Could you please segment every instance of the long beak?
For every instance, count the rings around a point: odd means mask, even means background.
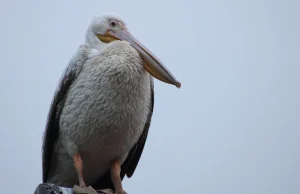
[[[107,32],[108,35],[112,37],[120,40],[124,40],[130,43],[132,47],[133,47],[137,50],[144,61],[144,66],[145,68],[151,75],[160,80],[167,83],[172,84],[179,88],[181,87],[181,84],[162,63],[159,59],[146,48],[137,40],[125,29],[116,32],[112,31]]]

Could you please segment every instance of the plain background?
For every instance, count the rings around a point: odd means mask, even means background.
[[[127,23],[131,33],[161,59],[164,63],[182,83],[181,90],[155,80],[155,108],[151,129],[142,158],[133,177],[124,181],[124,186],[129,194],[166,193],[241,194],[293,194],[300,193],[300,130],[300,75],[300,35],[299,18],[300,1],[292,0],[200,0],[164,1],[160,0],[142,1],[98,1],[76,1],[72,0],[32,1],[11,0],[0,2],[0,54],[1,58],[0,85],[0,131],[0,181],[2,193],[33,193],[36,187],[41,181],[41,150],[42,136],[49,108],[56,86],[64,68],[79,45],[84,42],[85,32],[93,16],[105,11],[112,11],[121,15]]]

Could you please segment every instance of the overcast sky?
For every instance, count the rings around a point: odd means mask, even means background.
[[[41,151],[42,137],[50,104],[57,84],[63,70],[79,45],[83,43],[86,30],[93,15],[106,11],[112,11],[121,15],[127,23],[131,33],[161,59],[164,63],[182,83],[181,89],[155,80],[155,109],[150,132],[142,158],[133,177],[124,181],[125,190],[130,194],[179,193],[228,194],[291,194],[300,193],[300,40],[299,18],[300,0],[199,0],[165,1],[161,0],[141,1],[59,0],[54,1],[12,0],[0,2],[0,54],[1,58],[0,85],[0,131],[0,179],[2,193],[33,193],[37,185],[41,182]]]

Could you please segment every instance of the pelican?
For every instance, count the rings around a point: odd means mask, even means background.
[[[67,66],[59,83],[50,107],[43,140],[43,152],[42,156],[43,170],[43,182],[65,187],[73,187],[75,193],[95,193],[95,190],[110,188],[118,194],[126,194],[121,183],[125,175],[130,178],[134,172],[141,156],[147,137],[152,115],[154,99],[153,84],[153,76],[157,79],[180,88],[180,82],[163,66],[162,62],[129,33],[125,23],[119,15],[112,13],[104,13],[93,18],[87,30],[84,44],[81,44]]]

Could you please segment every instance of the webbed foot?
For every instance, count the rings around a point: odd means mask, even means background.
[[[109,189],[105,189],[101,190],[97,190],[98,194],[115,194],[113,190]]]

